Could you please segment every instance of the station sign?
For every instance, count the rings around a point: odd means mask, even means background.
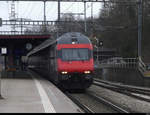
[[[7,48],[1,48],[1,54],[7,54]]]

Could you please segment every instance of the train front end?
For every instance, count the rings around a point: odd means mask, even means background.
[[[66,89],[85,89],[91,86],[91,85],[93,81],[93,75],[92,75],[94,70],[93,53],[93,49],[92,45],[89,40],[90,39],[84,38],[84,36],[79,35],[75,37],[70,36],[70,43],[64,44],[58,44],[57,47],[58,56],[57,61],[58,68],[59,78],[60,79],[62,84],[61,85]]]

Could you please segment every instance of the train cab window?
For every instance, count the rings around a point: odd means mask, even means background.
[[[89,49],[85,48],[63,48],[61,52],[61,57],[63,61],[74,61],[85,60],[89,60],[90,58],[90,56]]]

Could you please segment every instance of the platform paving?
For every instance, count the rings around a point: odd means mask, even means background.
[[[75,104],[50,82],[42,78],[38,75],[34,73],[28,72],[22,72],[18,71],[20,72],[16,72],[14,76],[13,75],[12,73],[3,72],[1,82],[1,93],[2,99],[0,99],[0,113],[77,113],[82,112]]]

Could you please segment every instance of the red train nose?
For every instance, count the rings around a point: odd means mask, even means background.
[[[70,73],[75,72],[84,73],[85,71],[89,72],[87,71],[93,72],[94,68],[93,59],[91,59],[88,61],[64,61],[66,62],[59,60],[61,59],[58,59],[58,63],[59,67],[58,65],[58,71],[60,72],[64,71],[62,72],[66,72]]]

